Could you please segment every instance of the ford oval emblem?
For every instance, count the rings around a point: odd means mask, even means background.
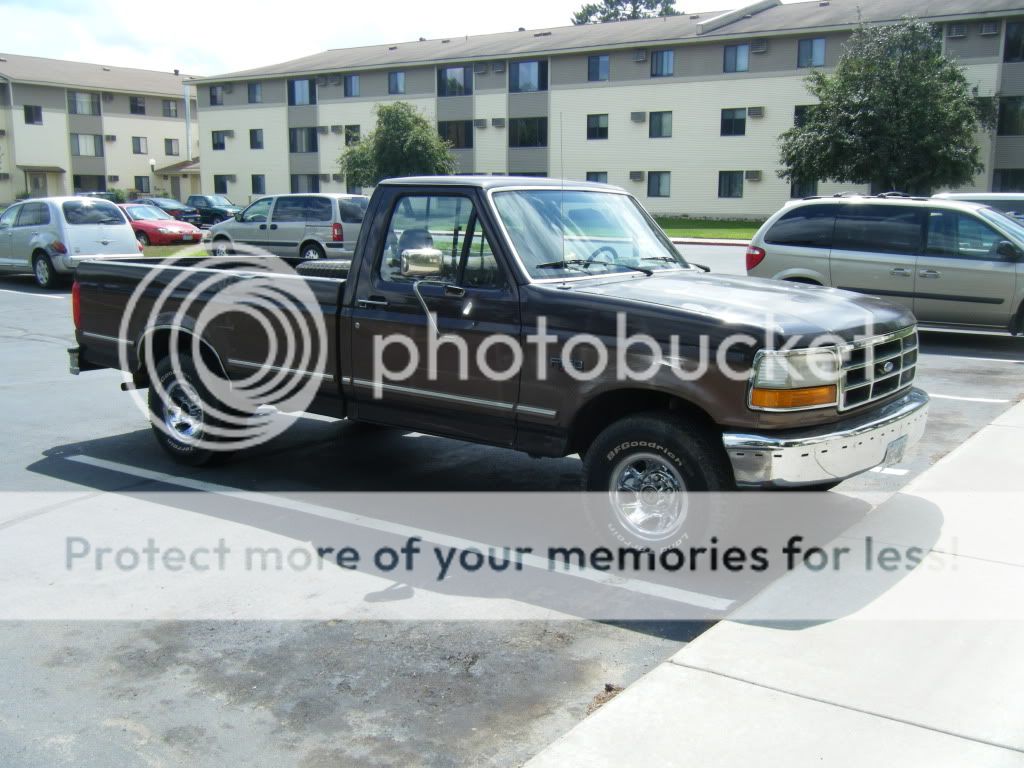
[[[885,362],[882,366],[882,374],[888,374],[893,372],[895,368],[895,363],[891,360]]]

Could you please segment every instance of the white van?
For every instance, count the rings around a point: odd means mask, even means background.
[[[947,192],[934,195],[934,198],[978,203],[1001,211],[1019,220],[1024,220],[1024,193],[976,192],[972,193],[966,192]]]
[[[128,221],[117,205],[104,199],[92,197],[52,197],[26,200],[13,205],[0,213],[0,273],[32,272],[38,285],[44,288],[54,288],[64,276],[72,275],[81,260],[96,255],[138,255],[142,250]]]

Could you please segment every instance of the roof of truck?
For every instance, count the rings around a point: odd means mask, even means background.
[[[427,176],[394,178],[383,181],[379,185],[386,186],[467,186],[486,190],[513,187],[539,187],[557,189],[565,188],[620,192],[624,190],[615,186],[602,183],[528,176],[494,176],[472,175],[454,175],[452,176]]]

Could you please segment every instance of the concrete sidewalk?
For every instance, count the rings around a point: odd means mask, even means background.
[[[921,565],[880,585],[857,574],[821,578],[801,568],[784,576],[727,621],[723,621],[641,679],[529,762],[529,768],[623,766],[894,766],[1024,766],[1024,502],[1024,402],[1004,414],[843,535],[839,541],[851,546],[867,537],[897,545],[928,543]],[[834,620],[787,623],[759,622],[752,618],[784,612],[797,605],[811,616],[817,607],[839,612]]]

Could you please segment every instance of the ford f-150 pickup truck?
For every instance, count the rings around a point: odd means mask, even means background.
[[[660,541],[678,531],[681,498],[690,492],[759,488],[826,488],[880,464],[896,462],[924,430],[929,397],[913,386],[918,354],[915,320],[909,310],[878,299],[827,288],[710,273],[687,263],[638,202],[621,189],[599,184],[512,177],[429,177],[388,180],[375,188],[352,261],[296,262],[268,272],[258,257],[233,254],[162,260],[120,257],[82,263],[73,293],[77,348],[70,350],[72,372],[112,367],[126,372],[125,389],[149,388],[148,406],[157,440],[181,463],[200,464],[221,449],[234,447],[233,417],[251,418],[257,404],[280,405],[302,389],[302,410],[515,449],[543,457],[582,456],[584,489],[608,494],[619,510],[618,525],[631,540]],[[299,288],[310,298],[282,315],[279,311]],[[259,221],[252,222],[252,236],[237,240],[259,248]],[[262,375],[256,398],[235,398]]]

